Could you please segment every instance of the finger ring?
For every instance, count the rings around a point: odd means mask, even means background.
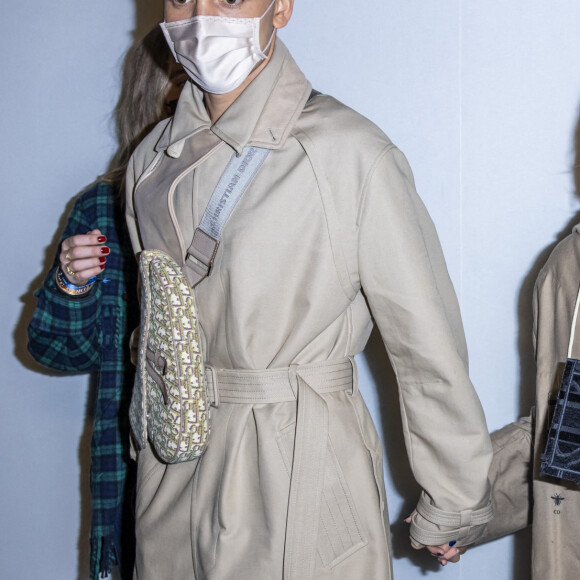
[[[65,259],[69,262],[71,261],[71,256],[69,251],[67,251],[65,255]]]
[[[68,263],[65,266],[66,271],[70,276],[75,277],[77,276],[77,273],[71,269]]]

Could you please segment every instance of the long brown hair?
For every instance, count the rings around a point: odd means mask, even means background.
[[[130,157],[139,143],[159,121],[167,117],[165,102],[165,94],[170,82],[170,67],[174,59],[160,28],[156,26],[141,40],[134,43],[125,56],[122,71],[122,84],[121,91],[114,115],[118,148],[110,163],[107,171],[100,179],[112,185],[119,195],[120,203],[123,203],[124,197],[125,174]]]

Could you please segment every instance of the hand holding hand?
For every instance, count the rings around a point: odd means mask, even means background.
[[[459,562],[460,558],[467,550],[467,546],[459,547],[455,547],[456,541],[451,541],[443,545],[433,546],[427,546],[416,544],[411,540],[411,544],[413,548],[419,550],[425,548],[429,551],[432,556],[436,557],[442,566],[446,566],[448,562],[454,563]],[[414,510],[404,521],[409,524],[411,523],[413,515],[417,512]]]
[[[84,286],[92,276],[95,276],[104,270],[106,261],[106,256],[110,252],[109,248],[102,245],[106,242],[106,238],[97,228],[84,235],[75,235],[64,240],[61,245],[61,252],[59,256],[61,270],[63,274],[69,282],[77,286]]]

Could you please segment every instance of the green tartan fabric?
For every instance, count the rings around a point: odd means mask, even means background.
[[[79,297],[69,297],[59,290],[54,281],[58,255],[41,288],[35,292],[38,303],[28,330],[28,348],[33,357],[44,366],[69,374],[82,373],[96,373],[98,383],[91,451],[91,488],[92,502],[91,553],[91,580],[108,574],[117,563],[125,580],[131,578],[134,558],[134,528],[132,508],[134,492],[135,467],[129,456],[129,430],[128,409],[135,370],[129,360],[128,343],[131,331],[137,326],[139,314],[136,293],[137,268],[126,229],[123,212],[116,200],[114,190],[105,183],[97,182],[77,199],[61,239],[99,229],[107,238],[106,244],[110,249],[105,270],[89,294]]]

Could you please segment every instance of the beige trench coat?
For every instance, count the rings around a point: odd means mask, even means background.
[[[567,356],[574,309],[580,281],[580,227],[576,226],[572,234],[559,244],[553,252],[537,278],[534,295],[534,340],[537,362],[535,451],[533,493],[533,580],[576,580],[580,575],[580,488],[576,485],[559,480],[540,476],[541,455],[545,449],[547,433]]]
[[[414,475],[425,491],[410,530],[416,543],[434,544],[457,539],[459,545],[474,542],[491,516],[487,475],[491,458],[491,446],[481,406],[468,377],[467,352],[458,306],[433,224],[415,191],[412,174],[404,156],[374,124],[326,95],[309,99],[311,86],[279,40],[270,63],[212,127],[199,92],[191,83],[183,90],[174,119],[160,124],[136,150],[128,170],[127,218],[135,252],[158,247],[182,262],[196,226],[231,155],[249,144],[271,149],[271,153],[226,226],[211,275],[196,290],[205,359],[218,372],[209,448],[200,460],[178,465],[161,464],[147,447],[139,455],[136,513],[138,550],[135,576],[140,580],[223,579],[391,579],[390,548],[380,441],[356,385],[351,358],[364,349],[374,321],[379,327],[398,378],[406,444]]]
[[[533,338],[537,364],[536,387],[536,412],[491,434],[494,454],[489,476],[493,486],[492,496],[496,515],[488,525],[480,541],[485,542],[514,532],[533,522],[532,580],[576,580],[580,575],[580,488],[574,484],[540,475],[541,456],[545,449],[554,406],[567,356],[574,309],[580,281],[580,226],[576,226],[571,234],[556,247],[540,273],[535,284],[533,302],[534,330]]]

